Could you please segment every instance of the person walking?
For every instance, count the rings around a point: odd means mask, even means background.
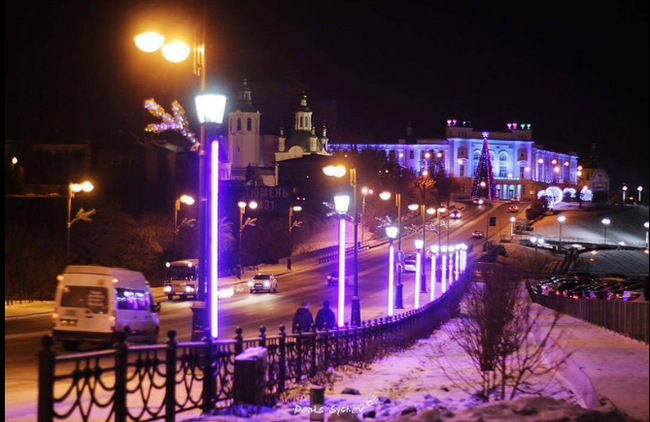
[[[294,316],[292,326],[292,333],[298,333],[298,325],[300,325],[300,332],[308,332],[311,328],[311,326],[314,322],[313,316],[309,310],[310,304],[305,301],[300,308],[298,308]]]
[[[315,323],[318,330],[323,330],[326,323],[328,328],[329,329],[334,329],[336,326],[336,317],[335,313],[331,310],[330,305],[331,305],[329,300],[325,300],[323,304],[323,308],[319,310],[317,314]]]

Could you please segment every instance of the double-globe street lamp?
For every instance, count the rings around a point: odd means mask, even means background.
[[[81,183],[71,183],[68,185],[67,204],[67,210],[66,217],[67,215],[66,226],[66,263],[70,264],[71,248],[71,228],[74,223],[77,219],[73,220],[71,219],[72,200],[77,194],[82,192],[87,193],[93,191],[94,185],[89,181],[85,181]]]
[[[288,225],[288,247],[287,266],[287,270],[292,270],[292,251],[293,247],[292,238],[292,234],[294,229],[299,227],[302,225],[302,221],[294,221],[294,212],[301,212],[303,208],[299,205],[289,206]]]
[[[242,262],[242,250],[243,236],[244,230],[248,227],[254,227],[257,221],[257,218],[248,218],[244,219],[247,207],[255,211],[258,207],[258,203],[254,201],[249,202],[241,201],[238,204],[239,211],[238,252],[237,279],[241,279],[243,271]]]

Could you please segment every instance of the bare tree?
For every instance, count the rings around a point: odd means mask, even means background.
[[[505,267],[498,265],[483,265],[477,268],[475,282],[470,285],[462,305],[462,317],[449,330],[450,336],[470,358],[480,379],[480,384],[473,392],[483,401],[513,399],[518,392],[541,393],[531,386],[530,379],[535,376],[553,375],[569,356],[567,356],[560,362],[544,362],[549,348],[556,347],[550,338],[559,318],[559,313],[555,315],[549,327],[535,340],[533,331],[542,329],[538,322],[541,316],[539,312],[534,314],[522,288],[523,273],[510,267]],[[463,379],[465,385],[469,384]]]

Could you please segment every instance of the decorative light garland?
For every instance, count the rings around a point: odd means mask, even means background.
[[[179,133],[189,140],[192,145],[192,150],[198,150],[199,144],[194,133],[189,130],[189,121],[186,116],[185,111],[179,102],[175,100],[171,103],[172,114],[170,114],[152,98],[144,100],[144,108],[155,117],[161,120],[161,123],[150,123],[145,126],[144,131],[158,134],[167,131],[174,131]]]

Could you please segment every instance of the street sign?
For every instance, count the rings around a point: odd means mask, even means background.
[[[404,261],[405,257],[405,253],[401,250],[396,252],[395,257],[396,261],[399,262]]]
[[[490,217],[489,220],[489,224],[491,227],[495,227],[497,224],[497,218],[495,217]]]
[[[244,186],[244,200],[248,201],[253,200],[257,201],[259,208],[257,209],[264,211],[287,211],[290,204],[293,193],[292,188],[281,186],[272,187],[260,186]]]

